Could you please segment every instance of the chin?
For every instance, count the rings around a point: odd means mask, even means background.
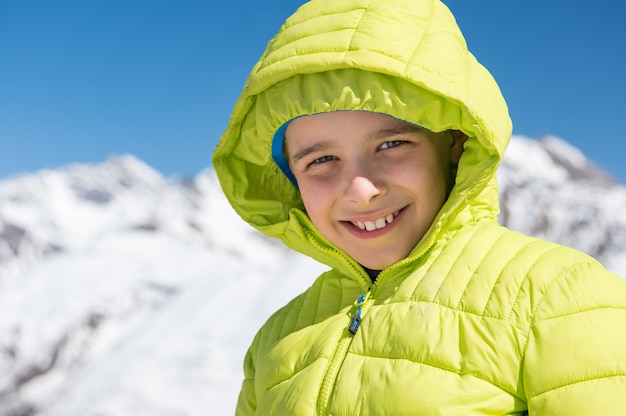
[[[399,261],[403,259],[401,257],[400,259],[392,261],[386,261],[373,263],[366,261],[363,262],[359,261],[359,265],[360,264],[365,267],[372,270],[382,270],[398,262]]]
[[[401,261],[407,257],[411,250],[409,250],[405,253],[397,253],[399,252],[391,253],[387,253],[387,256],[382,256],[380,250],[377,250],[367,254],[367,255],[356,256],[352,257],[363,266],[369,269],[374,270],[381,270],[385,269],[390,266]],[[372,259],[377,260],[372,263]],[[359,261],[360,257],[363,261]]]

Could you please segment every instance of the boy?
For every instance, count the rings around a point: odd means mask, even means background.
[[[493,78],[470,54],[449,10],[437,0],[312,0],[287,20],[251,73],[212,161],[226,195],[242,218],[261,231],[331,267],[310,288],[273,315],[257,334],[245,359],[245,376],[236,414],[323,415],[579,415],[624,413],[626,402],[626,284],[594,260],[578,251],[518,234],[497,225],[498,199],[495,172],[512,132],[506,105]]]

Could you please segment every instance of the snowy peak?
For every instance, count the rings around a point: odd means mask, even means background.
[[[25,174],[0,182],[0,196],[19,202],[42,200],[42,195],[49,196],[62,189],[64,194],[73,194],[73,198],[98,204],[107,203],[116,192],[122,189],[138,186],[159,187],[166,181],[162,175],[132,155],[113,156],[103,163],[95,164],[74,164],[63,168],[51,170],[45,170],[32,174]]]
[[[235,222],[228,234],[234,237],[250,232],[250,228],[239,221],[223,197],[213,171],[208,171],[190,180],[164,178],[161,174],[133,156],[125,155],[111,158],[100,164],[77,164],[56,170],[46,170],[28,175],[22,175],[0,183],[0,282],[9,275],[14,276],[48,254],[62,252],[82,252],[90,249],[94,243],[109,235],[134,230],[144,232],[163,232],[182,241],[194,241],[210,245],[218,231],[224,228],[224,221]]]
[[[64,170],[64,177],[69,181],[69,185],[79,199],[96,204],[107,204],[117,194],[126,189],[132,188],[139,189],[156,189],[162,187],[165,182],[164,176],[143,162],[131,155],[123,155],[110,158],[104,163],[97,165],[73,165]]]
[[[560,139],[549,136],[539,141],[517,136],[512,140],[498,173],[500,189],[501,211],[500,222],[515,230],[577,248],[600,259],[608,267],[626,277],[626,263],[623,258],[626,250],[626,219],[622,214],[622,207],[626,206],[626,188],[612,181],[606,173],[592,163],[577,149]]]
[[[540,180],[547,183],[555,184],[570,181],[593,184],[603,186],[612,186],[617,185],[605,171],[595,165],[578,149],[561,139],[553,136],[546,136],[538,141],[522,136],[513,136],[503,162],[504,167],[518,182],[524,180]]]
[[[19,176],[0,183],[0,235],[4,238],[0,239],[0,277],[7,274],[10,269],[17,273],[20,264],[25,265],[49,253],[62,251],[71,246],[81,245],[93,237],[97,230],[105,230],[113,224],[105,221],[115,200],[131,192],[142,196],[162,186],[166,182],[160,174],[132,156],[120,156],[97,165],[78,164],[55,170],[45,170],[35,174]]]

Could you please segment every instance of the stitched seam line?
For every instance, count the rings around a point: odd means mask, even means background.
[[[431,2],[431,11],[428,17],[427,22],[427,26],[423,29],[421,33],[422,35],[419,40],[417,40],[415,48],[412,52],[410,57],[405,64],[404,73],[406,74],[410,71],[408,70],[411,66],[411,63],[417,54],[419,49],[421,48],[422,40],[424,39],[424,35],[428,32],[433,19],[433,15],[435,11],[435,7],[434,2]]]
[[[346,9],[342,10],[328,11],[330,12],[317,14],[311,18],[304,19],[291,22],[291,24],[284,26],[285,30],[293,28],[307,22],[313,21],[319,18],[336,15],[344,14],[353,12],[357,10],[366,10],[369,6],[364,7],[350,7]]]
[[[522,368],[524,368],[527,351],[531,338],[533,338],[532,331],[535,326],[536,320],[536,315],[550,290],[563,276],[569,273],[574,269],[585,265],[592,264],[588,261],[586,262],[577,263],[567,268],[557,275],[546,289],[543,296],[537,305],[532,315],[531,321],[526,333],[526,340],[524,346],[522,350],[521,360]],[[534,266],[539,261],[539,259],[532,265]],[[520,292],[518,292],[518,296],[521,291],[521,287],[520,286]],[[550,249],[546,254],[551,251]],[[529,270],[533,269],[531,267]]]
[[[573,316],[581,313],[585,313],[600,310],[609,310],[607,309],[616,310],[622,310],[626,311],[626,307],[622,306],[602,306],[598,307],[595,307],[577,311],[560,315],[553,316],[549,318],[544,319],[543,318],[541,322],[546,322],[555,319],[563,318],[564,317]]]
[[[397,298],[385,304],[385,305],[389,305],[403,303],[411,303],[415,304],[422,303],[432,304],[450,310],[482,318],[495,320],[504,321],[513,327],[523,332],[526,331],[526,328],[522,328],[518,326],[506,317],[504,316],[494,316],[486,315],[474,312],[456,308],[433,301],[425,300],[417,300],[405,297],[401,298]]]
[[[458,302],[457,307],[466,299],[467,292],[471,283],[478,278],[477,271],[485,264],[485,260],[497,247],[499,242],[504,238],[506,234],[504,230],[498,229],[500,233],[496,240],[491,243],[491,247],[485,252],[480,261],[475,263],[476,265],[475,269],[472,272],[472,274],[467,282],[464,290]],[[489,301],[495,289],[495,284],[498,280],[501,274],[497,278],[492,285],[491,291],[486,303],[482,309],[481,314],[483,316],[489,304]],[[464,250],[458,255],[457,262],[461,255],[465,250]],[[485,230],[485,234],[492,231],[488,229],[489,230]],[[472,244],[467,244],[467,248]],[[474,235],[473,238],[477,238]]]
[[[415,298],[416,293],[420,290],[425,283],[423,277],[429,274],[431,270],[437,263],[437,261],[432,261],[428,268],[424,273],[422,278],[417,284],[414,289],[412,294],[412,298]],[[431,303],[435,303],[434,301],[437,297],[442,286],[445,282],[446,279],[443,279],[437,289],[434,293],[431,299],[428,299],[427,302]],[[437,248],[442,247],[446,244],[452,239],[452,235],[441,242],[437,242],[434,244]],[[450,271],[454,266],[460,255],[458,255],[456,260],[449,266],[445,275],[449,275]],[[471,239],[478,233],[478,227],[472,227],[472,232]],[[467,248],[467,244],[461,251],[462,252]],[[410,298],[406,300],[412,300]]]
[[[494,295],[497,284],[500,282],[503,275],[506,270],[508,273],[508,267],[513,260],[525,249],[530,246],[534,242],[530,241],[522,246],[510,257],[506,263],[501,269],[498,276],[494,282],[491,291],[482,313],[485,313],[488,307],[491,302]],[[519,296],[521,291],[521,287],[525,279],[520,282],[520,286],[518,289],[513,306],[518,302]],[[514,309],[512,309],[507,318],[510,322],[512,313]],[[505,236],[504,231],[502,235],[498,240],[498,241]]]
[[[373,358],[386,360],[407,361],[416,364],[418,364],[438,369],[461,376],[470,376],[480,380],[486,382],[503,391],[523,401],[526,401],[526,399],[518,396],[513,392],[506,390],[500,386],[495,384],[491,381],[477,374],[471,373],[464,373],[432,363],[427,363],[422,361],[412,360],[407,358],[401,357],[392,357],[380,356],[369,354],[362,354],[351,351],[348,353],[350,354],[361,357]]]
[[[574,385],[591,381],[606,379],[619,378],[626,377],[626,373],[624,374],[616,374],[592,377],[581,380],[576,381],[552,388],[536,395],[528,398],[528,402],[529,401],[545,394],[553,392],[557,390],[569,387]]]
[[[543,258],[548,256],[552,251],[557,250],[560,246],[554,246],[541,254],[524,272],[525,278],[521,281],[516,295],[509,314],[508,319],[511,320],[514,312],[521,298],[521,295],[523,290],[524,284],[529,278],[529,272],[535,268],[535,267]],[[549,289],[559,277],[569,271],[574,265],[566,269],[554,278],[553,282],[551,282],[545,292],[546,294],[549,290]],[[539,241],[531,241],[525,248],[529,247],[534,244],[539,244]],[[535,310],[539,309],[539,306],[545,297],[545,293],[544,296],[538,304]],[[531,328],[534,321],[534,312],[533,314],[533,320],[530,324]]]
[[[352,50],[352,43],[354,39],[354,37],[358,31],[360,25],[364,18],[367,13],[368,10],[372,3],[372,0],[366,5],[368,6],[361,10],[364,10],[356,25],[354,27],[352,35],[348,43],[347,51],[345,51],[344,56],[348,53],[347,52]]]
[[[324,355],[320,355],[317,359],[305,366],[301,368],[297,371],[291,374],[286,378],[282,380],[281,380],[265,389],[266,392],[271,390],[290,380],[309,367],[313,364],[320,359],[326,359],[329,363],[332,359]]]
[[[451,271],[455,268],[459,261],[463,258],[466,263],[466,257],[465,255],[466,251],[471,249],[471,244],[467,243],[462,247],[460,252],[456,256],[456,257],[448,269],[445,274],[446,277],[442,280],[440,285],[434,295],[431,301],[439,297],[440,292],[442,288],[448,279],[451,274]],[[475,239],[477,234],[480,232],[480,227],[475,227],[471,236],[467,241],[471,241]],[[467,291],[467,286],[471,280],[471,276],[466,284],[464,294],[466,289]],[[431,266],[436,264],[438,262],[434,261]],[[463,293],[460,298],[463,299]],[[456,306],[458,307],[458,302]]]
[[[571,271],[582,266],[591,265],[592,263],[591,261],[587,261],[574,264],[564,270],[554,278],[552,282],[548,286],[545,291],[543,296],[539,302],[538,302],[532,317],[530,324],[531,329],[535,326],[536,320],[536,314],[540,309],[548,294],[551,290],[560,280],[564,275],[569,275]],[[546,254],[551,251],[549,250]],[[532,266],[534,266],[537,262]]]

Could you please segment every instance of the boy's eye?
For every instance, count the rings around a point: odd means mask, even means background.
[[[386,149],[397,147],[405,143],[405,141],[399,140],[395,140],[391,141],[388,141],[381,144],[379,149],[383,150]]]
[[[311,162],[311,165],[316,164],[320,164],[328,162],[332,160],[334,160],[337,158],[334,156],[323,156],[321,157],[316,159]]]

